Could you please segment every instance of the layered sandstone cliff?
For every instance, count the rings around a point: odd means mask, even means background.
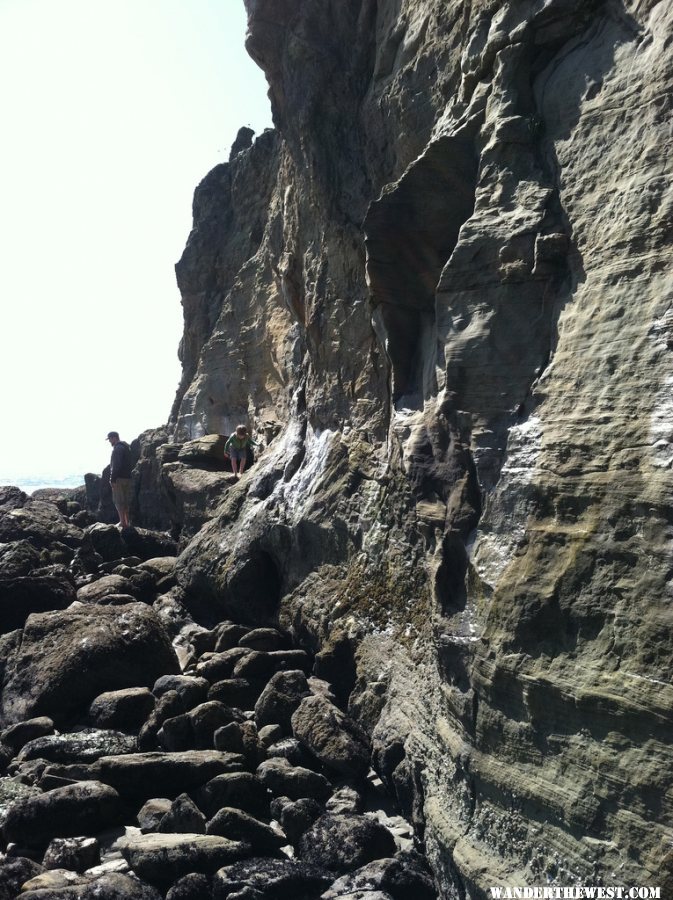
[[[254,469],[236,486],[212,488],[208,523],[184,549],[176,573],[184,594],[250,622],[281,620],[312,652],[373,739],[376,765],[419,830],[446,897],[482,897],[490,884],[673,884],[673,720],[671,583],[673,459],[671,248],[673,207],[671,137],[673,9],[666,0],[248,0],[248,50],[268,76],[275,127],[206,176],[194,196],[194,228],[177,272],[185,311],[183,374],[169,428],[180,438],[227,432],[246,419],[267,446]]]

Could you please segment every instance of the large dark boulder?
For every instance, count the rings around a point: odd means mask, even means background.
[[[249,768],[254,769],[266,758],[266,752],[259,739],[256,727],[253,722],[231,722],[215,731],[213,737],[215,749],[227,752],[241,753],[246,759]]]
[[[238,661],[232,672],[234,678],[265,678],[269,679],[277,672],[281,670],[301,670],[308,674],[312,667],[312,660],[304,650],[294,649],[296,650],[282,650],[269,652],[252,650],[249,654]]]
[[[301,836],[313,825],[315,821],[323,815],[325,811],[324,806],[313,799],[307,798],[291,801],[287,798],[278,798],[271,803],[271,812],[277,818],[289,840],[292,844],[296,844]]]
[[[224,449],[227,439],[227,435],[209,434],[194,440],[188,441],[182,445],[177,455],[177,459],[181,462],[198,467],[205,467],[210,469],[223,470],[230,467],[224,456]]]
[[[43,858],[43,866],[48,869],[66,869],[80,873],[100,864],[100,847],[97,838],[70,837],[68,838],[54,838],[48,846]]]
[[[27,503],[29,499],[28,495],[17,487],[8,485],[6,486],[0,486],[0,516],[14,509],[20,509]]]
[[[73,550],[83,544],[84,533],[80,528],[68,523],[55,504],[43,501],[28,501],[23,507],[14,509],[4,515],[0,515],[0,542],[7,542],[25,539],[38,549],[47,548],[56,543],[62,544]]]
[[[138,736],[138,749],[144,752],[158,749],[158,734],[164,722],[185,712],[185,705],[180,695],[174,690],[170,690],[159,697],[153,710],[140,730]]]
[[[325,805],[327,812],[338,814],[358,814],[363,811],[364,803],[364,799],[358,791],[351,787],[346,785],[334,792]]]
[[[95,575],[99,572],[100,567],[104,562],[102,556],[96,552],[90,544],[86,543],[76,550],[70,565],[71,571],[81,578],[88,576]]]
[[[137,732],[145,722],[155,707],[155,698],[153,694],[147,687],[142,688],[128,688],[120,690],[104,692],[94,699],[88,710],[88,717],[97,728],[118,729],[125,732]]]
[[[135,587],[130,580],[120,575],[114,574],[109,574],[79,588],[77,592],[77,598],[80,602],[90,604],[98,604],[105,601],[106,598],[117,595],[126,595],[138,599]]]
[[[325,765],[344,775],[361,776],[368,772],[370,756],[370,743],[366,734],[355,721],[341,711],[325,697],[314,695],[304,699],[292,716],[292,726],[294,734]]]
[[[64,609],[74,601],[76,596],[75,588],[69,581],[51,576],[26,575],[21,577],[0,577],[0,633],[6,633],[22,627],[30,614]]]
[[[304,767],[291,765],[285,758],[271,758],[261,763],[256,771],[256,775],[264,786],[269,789],[274,796],[285,796],[293,800],[305,798],[311,798],[323,803],[332,793],[332,787],[329,781],[322,775]]]
[[[197,804],[207,817],[212,818],[222,807],[232,807],[240,809],[253,816],[263,818],[267,817],[269,808],[269,797],[266,789],[256,777],[247,772],[238,772],[219,775],[213,778],[194,795]]]
[[[254,652],[246,648],[235,647],[219,652],[205,654],[196,666],[196,675],[209,681],[211,684],[225,679],[229,679],[238,663],[244,658],[250,655]]]
[[[287,761],[294,766],[301,766],[318,771],[322,768],[320,763],[303,744],[295,738],[291,737],[283,738],[281,735],[281,739],[268,746],[266,750],[266,756],[269,758],[277,757]]]
[[[215,731],[235,720],[236,716],[233,710],[216,701],[209,701],[199,705],[187,713],[165,721],[158,735],[159,743],[167,750],[210,749],[214,747],[214,735]]]
[[[66,610],[32,615],[27,620],[20,640],[8,651],[3,674],[1,708],[3,724],[7,725],[40,715],[50,716],[58,726],[75,716],[84,714],[95,697],[104,691],[140,686],[152,686],[160,674],[179,671],[179,663],[168,637],[155,613],[145,605],[134,603],[122,606],[108,607],[76,605]]]
[[[286,859],[272,859],[256,857],[219,869],[213,880],[213,900],[225,900],[233,895],[248,896],[263,900],[315,900],[329,885],[335,876],[319,867],[301,861]]]
[[[111,574],[121,576],[128,580],[132,586],[131,593],[139,600],[150,603],[156,598],[156,578],[149,572],[129,563],[116,566]],[[138,557],[131,557],[135,560]]]
[[[213,630],[215,640],[212,649],[219,652],[238,646],[240,641],[250,632],[250,628],[227,620],[217,625]],[[241,643],[240,646],[245,646]]]
[[[21,893],[22,900],[161,900],[161,894],[152,887],[132,877],[117,873],[111,873],[86,881],[60,888],[51,888],[44,890],[31,890]]]
[[[265,627],[261,627],[250,631],[240,639],[239,646],[246,647],[255,650],[268,652],[289,649],[290,647],[288,636],[280,633],[277,629]]]
[[[94,551],[100,555],[104,561],[111,561],[123,558],[126,554],[126,548],[120,534],[119,530],[116,526],[109,524],[98,523],[86,529],[85,534],[88,545],[92,547]]]
[[[160,698],[169,691],[175,691],[180,697],[184,704],[185,711],[189,710],[206,700],[210,683],[206,679],[193,676],[175,675],[166,675],[160,677],[154,685],[152,691],[155,697]]]
[[[137,814],[137,821],[142,833],[156,832],[163,818],[171,810],[172,802],[167,798],[152,798],[144,803]]]
[[[21,886],[26,882],[44,871],[43,867],[32,860],[22,857],[13,858],[6,858],[0,862],[0,900],[16,900],[20,893]]]
[[[42,562],[40,555],[28,540],[24,539],[7,543],[0,544],[0,577],[5,578],[17,577],[29,575],[31,571],[40,566]]]
[[[166,900],[210,900],[212,897],[211,884],[211,879],[207,876],[200,873],[191,873],[179,879],[170,889],[166,895]]]
[[[259,728],[272,724],[279,724],[287,735],[292,732],[291,720],[292,716],[303,700],[310,692],[306,676],[302,670],[280,671],[271,678],[259,697],[255,705],[255,719]]]
[[[54,837],[69,837],[90,835],[121,823],[122,807],[118,793],[111,786],[91,781],[73,784],[19,800],[10,807],[5,817],[2,829],[4,840],[24,846],[35,847],[46,846]]]
[[[335,872],[346,873],[360,867],[373,860],[393,856],[397,850],[393,834],[377,821],[367,816],[340,815],[326,814],[318,819],[309,830],[303,834],[298,843],[298,856],[305,861],[328,869]]]
[[[239,678],[227,678],[213,683],[208,693],[208,699],[221,701],[226,705],[245,710],[253,709],[266,684],[264,679],[251,680]]]
[[[278,832],[249,814],[237,809],[229,807],[224,807],[207,823],[206,832],[249,844],[255,854],[263,855],[267,854],[274,855],[278,852],[280,848],[288,843],[286,836]]]
[[[91,546],[108,562],[118,560],[127,557],[138,557],[142,562],[161,557],[175,557],[177,553],[177,543],[165,533],[131,526],[120,530],[115,524],[108,524],[98,523],[86,529],[86,537]]]
[[[250,855],[250,849],[247,845],[214,835],[192,834],[158,834],[152,833],[129,838],[122,844],[121,852],[135,873],[142,879],[154,885],[165,888],[189,873],[198,872],[205,874],[214,874],[218,869]]]
[[[182,793],[191,791],[219,777],[231,777],[226,773],[239,773],[245,760],[239,755],[207,751],[189,751],[182,753],[142,753],[103,757],[86,767],[72,767],[68,766],[54,767],[48,771],[63,777],[72,777],[74,771],[81,773],[80,777],[99,781],[114,787],[124,799],[137,803],[156,797],[173,799]]]
[[[78,732],[43,736],[27,741],[16,758],[20,761],[35,759],[42,759],[56,763],[88,763],[105,756],[132,753],[137,749],[135,738],[119,732],[106,730],[88,729]]]
[[[384,892],[395,900],[407,900],[412,897],[416,900],[436,900],[437,894],[427,862],[420,854],[412,851],[398,853],[395,857],[376,860],[338,879],[322,896],[321,900],[333,900],[353,894],[359,896],[361,891],[368,899],[374,891]]]
[[[130,527],[122,530],[121,535],[127,554],[139,557],[142,561],[158,557],[177,556],[178,548],[176,542],[166,534],[141,528]]]
[[[0,733],[0,741],[17,752],[25,745],[29,742],[41,737],[47,736],[54,733],[54,722],[48,717],[36,717],[9,727]]]
[[[162,818],[155,830],[160,833],[179,833],[202,834],[206,833],[206,819],[191,799],[188,794],[182,793],[172,803],[170,808]]]

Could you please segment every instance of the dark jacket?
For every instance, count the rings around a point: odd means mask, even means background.
[[[112,483],[121,478],[131,478],[132,474],[133,465],[130,448],[126,442],[120,441],[112,449],[110,468],[110,482]]]

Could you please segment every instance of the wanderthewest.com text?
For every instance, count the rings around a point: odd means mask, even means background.
[[[493,887],[489,889],[492,900],[661,900],[661,892],[659,887],[585,886],[548,887],[535,887]]]

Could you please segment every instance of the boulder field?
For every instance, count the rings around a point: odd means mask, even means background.
[[[175,579],[176,555],[148,556],[157,546],[171,549],[170,538],[147,530],[71,522],[80,511],[15,496],[0,508],[0,572],[2,688],[0,696],[0,898],[67,898],[206,900],[213,897],[314,898],[352,894],[344,876],[377,886],[378,896],[402,900],[411,892],[429,900],[437,896],[432,875],[409,823],[394,812],[390,798],[370,767],[370,736],[340,707],[329,682],[315,675],[315,654],[296,646],[290,632],[267,623],[261,628],[227,619],[202,625],[181,602]],[[38,527],[48,520],[50,532]]]

